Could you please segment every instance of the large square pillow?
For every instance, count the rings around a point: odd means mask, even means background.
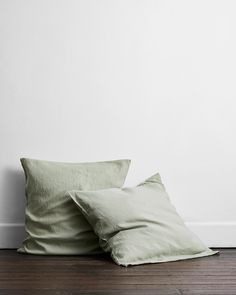
[[[36,254],[58,254],[67,255],[96,253],[101,251],[98,240],[91,227],[84,217],[77,209],[73,201],[66,195],[66,191],[73,189],[78,190],[94,190],[115,187],[122,187],[128,171],[130,160],[122,160],[88,163],[65,163],[53,162],[22,158],[21,161],[26,177],[26,213],[25,224],[27,236],[18,252]]]
[[[83,192],[84,191],[72,191],[68,193],[89,222],[92,226],[99,238],[101,247],[107,252],[110,252],[113,259],[117,264],[125,266],[138,264],[171,261],[201,257],[218,253],[209,249],[187,228],[171,203],[158,173],[137,186],[133,188],[114,188],[103,190]]]

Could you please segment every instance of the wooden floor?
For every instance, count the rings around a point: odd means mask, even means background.
[[[77,256],[49,257],[17,254],[15,250],[0,250],[0,295],[6,294],[15,295],[67,295],[71,294],[114,295],[151,295],[195,294],[199,295],[204,294],[210,295],[216,294],[227,295],[229,294],[236,295],[236,249],[222,249],[220,255],[177,262],[144,265],[126,268],[115,265],[108,256],[79,257]]]

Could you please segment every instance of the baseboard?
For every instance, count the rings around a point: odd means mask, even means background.
[[[194,232],[198,235],[201,240],[205,242],[209,247],[236,247],[236,222],[186,222],[187,226]],[[25,235],[24,224],[20,223],[0,223],[0,249],[14,249],[19,247],[26,234]]]
[[[11,249],[18,248],[21,244],[26,235],[25,231],[24,224],[20,223],[0,223],[0,249]]]
[[[236,247],[236,222],[186,222],[186,224],[204,243],[210,247]]]

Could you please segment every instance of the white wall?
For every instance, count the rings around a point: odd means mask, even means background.
[[[133,162],[126,185],[133,185],[159,170],[175,205],[180,213],[209,245],[236,246],[236,237],[232,235],[236,227],[236,115],[236,20],[235,16],[236,2],[223,0],[185,1],[115,0],[86,0],[82,1],[64,0],[0,0],[0,176],[0,238],[2,246],[17,246],[21,237],[24,218],[24,179],[19,160],[21,156],[60,161],[92,161],[122,158],[131,158]]]

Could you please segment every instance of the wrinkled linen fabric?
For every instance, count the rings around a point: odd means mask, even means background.
[[[133,188],[114,188],[103,190],[84,192],[86,191],[71,191],[67,193],[74,201],[78,207],[79,211],[83,213],[99,238],[101,247],[107,252],[110,252],[113,260],[119,265],[125,266],[132,265],[172,261],[201,257],[215,254],[218,251],[213,251],[204,245],[195,234],[188,229],[170,201],[159,174],[155,174],[143,183]]]
[[[84,217],[77,209],[73,201],[65,193],[69,190],[73,189],[82,190],[92,190],[116,187],[122,187],[128,171],[130,160],[119,160],[102,162],[86,163],[65,163],[45,161],[23,158],[21,161],[25,174],[26,180],[26,200],[25,227],[27,235],[22,245],[17,252],[24,253],[49,255],[61,255],[90,254],[103,251],[99,246],[98,239],[91,227]]]

